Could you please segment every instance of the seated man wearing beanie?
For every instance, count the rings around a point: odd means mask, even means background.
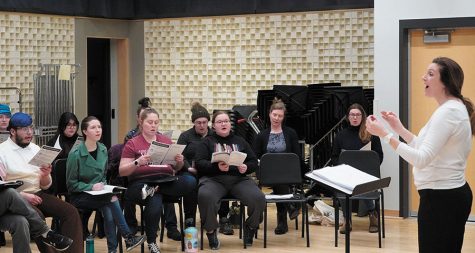
[[[49,188],[52,183],[51,174],[51,164],[46,164],[40,167],[27,164],[41,148],[31,142],[34,131],[32,124],[32,118],[27,114],[19,112],[12,115],[7,129],[10,133],[10,137],[4,142],[0,144],[0,178],[10,181],[21,180],[25,183],[25,187],[20,194],[41,216],[56,217],[61,221],[61,230],[64,235],[72,239],[74,243],[64,252],[83,253],[82,233],[82,229],[80,217],[77,209],[73,206],[52,195],[46,193],[42,191]],[[40,240],[35,240],[40,252],[48,252],[47,246]]]
[[[30,233],[33,238],[37,238],[45,244],[50,246],[59,251],[63,251],[70,247],[72,243],[71,239],[56,233],[49,228],[46,223],[32,207],[31,205],[26,202],[16,190],[12,189],[5,189],[0,191],[0,229],[5,230],[10,232],[12,236],[13,253],[31,253],[30,244]]]
[[[196,168],[193,168],[193,161],[196,150],[203,138],[212,134],[213,130],[209,126],[210,115],[207,109],[198,102],[197,101],[192,103],[191,112],[191,120],[193,124],[193,127],[181,133],[177,141],[177,144],[187,145],[183,153],[186,162],[183,171],[188,170],[189,173],[196,175]],[[227,235],[231,235],[234,233],[233,228],[227,217],[229,210],[229,204],[227,201],[223,201],[218,212],[220,218],[219,221],[219,232]],[[197,208],[198,188],[187,196],[184,196],[184,205],[185,219],[191,218],[195,221]],[[195,226],[194,222],[193,226]]]

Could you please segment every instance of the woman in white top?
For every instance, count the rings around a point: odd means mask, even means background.
[[[366,124],[369,132],[380,137],[394,149],[404,159],[413,165],[414,181],[420,196],[420,204],[418,212],[418,230],[419,252],[461,252],[466,222],[471,211],[472,197],[472,192],[465,178],[465,173],[468,155],[471,149],[471,143],[475,125],[475,116],[473,106],[469,99],[462,96],[461,92],[464,76],[462,69],[455,61],[445,57],[438,57],[433,60],[422,79],[424,83],[425,95],[434,98],[439,106],[417,136],[413,134],[403,126],[397,116],[392,112],[381,112],[381,116],[389,125],[395,133],[404,139],[406,143],[401,142],[389,132],[374,115],[369,116]]]

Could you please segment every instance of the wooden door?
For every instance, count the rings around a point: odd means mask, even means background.
[[[475,101],[475,29],[457,29],[451,33],[451,41],[448,43],[423,44],[423,31],[417,30],[410,32],[409,69],[409,104],[409,128],[412,132],[417,134],[430,117],[437,106],[435,99],[424,97],[424,87],[422,77],[433,58],[440,56],[445,56],[454,60],[461,66],[464,71],[465,78],[462,93],[465,97],[469,97],[473,101]],[[475,181],[475,153],[473,147],[468,160],[466,177],[473,190],[474,189]],[[412,173],[411,173],[410,186],[410,214],[416,214],[419,206],[419,196],[413,183]],[[475,201],[472,205],[472,217],[475,211]]]

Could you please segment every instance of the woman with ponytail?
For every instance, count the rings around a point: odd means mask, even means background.
[[[418,232],[419,252],[461,252],[465,229],[465,224],[471,211],[472,199],[472,193],[465,177],[467,159],[471,149],[472,136],[474,132],[475,120],[473,105],[468,98],[463,97],[461,92],[464,78],[463,70],[454,60],[444,57],[438,57],[432,61],[422,79],[424,83],[425,95],[436,100],[438,107],[429,120],[416,136],[403,126],[397,116],[392,112],[381,111],[381,116],[395,133],[404,139],[406,143],[401,142],[373,115],[369,115],[366,125],[369,132],[380,137],[394,149],[399,155],[413,166],[414,182],[420,196],[420,203],[418,213]]]

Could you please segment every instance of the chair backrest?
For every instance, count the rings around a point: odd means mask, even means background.
[[[375,151],[369,150],[345,150],[340,153],[338,164],[346,164],[358,169],[364,172],[379,178],[381,177],[380,168],[380,160],[378,155]]]
[[[293,153],[266,153],[261,157],[260,162],[260,166],[258,175],[259,183],[262,185],[295,184],[302,184],[301,170],[300,165],[300,160],[297,154]]]
[[[65,197],[68,193],[66,182],[66,167],[67,159],[65,158],[63,159],[58,159],[53,162],[52,167],[52,184],[53,190],[55,195],[65,195]]]

